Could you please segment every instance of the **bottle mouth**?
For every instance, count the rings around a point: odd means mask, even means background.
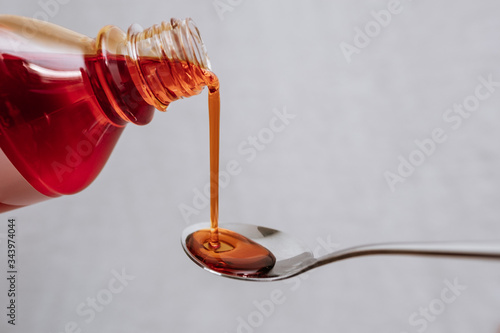
[[[144,93],[147,100],[158,109],[165,110],[169,103],[180,98],[192,96],[200,93],[207,84],[207,73],[211,73],[211,64],[199,31],[192,19],[188,18],[183,20],[173,18],[168,22],[164,22],[144,30],[140,25],[134,24],[127,31],[127,46],[130,59],[135,65],[142,84],[146,88]],[[148,59],[159,62],[154,70],[145,65]]]

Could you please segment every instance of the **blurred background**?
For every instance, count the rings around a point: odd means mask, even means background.
[[[392,241],[500,240],[500,113],[500,3],[494,0],[468,1],[395,0],[389,1],[250,1],[240,0],[96,1],[62,0],[12,1],[0,0],[2,13],[35,17],[46,14],[50,21],[94,38],[104,25],[113,24],[126,30],[134,22],[146,27],[174,17],[195,19],[221,84],[221,171],[231,159],[240,163],[239,173],[226,180],[220,194],[220,222],[252,223],[283,230],[300,238],[319,254],[364,243]],[[207,92],[172,104],[166,113],[157,113],[151,124],[141,127],[129,124],[103,172],[86,191],[0,215],[0,233],[5,238],[8,217],[16,218],[19,267],[17,326],[8,325],[2,311],[1,332],[305,332],[485,332],[500,332],[500,264],[493,261],[400,257],[366,257],[335,263],[289,281],[270,283],[251,283],[220,278],[199,268],[184,254],[179,241],[182,230],[188,225],[209,220],[209,208],[192,202],[208,182],[208,128]],[[7,305],[7,280],[0,281],[1,309]],[[6,241],[0,243],[2,258],[0,266],[6,272]],[[279,132],[271,128],[277,116],[282,123]]]

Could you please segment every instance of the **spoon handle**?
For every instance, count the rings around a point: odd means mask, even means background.
[[[500,259],[500,241],[496,242],[424,242],[402,243],[390,243],[372,244],[353,247],[331,253],[317,259],[314,267],[320,266],[344,259],[361,256],[372,255],[418,255],[441,256],[479,258]]]

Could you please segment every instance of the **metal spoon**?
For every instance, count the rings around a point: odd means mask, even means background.
[[[230,224],[220,225],[220,227],[234,231],[262,245],[272,252],[276,258],[276,264],[269,272],[256,275],[242,275],[227,273],[221,273],[208,268],[188,251],[186,247],[186,238],[195,231],[209,227],[209,223],[200,223],[186,228],[182,233],[181,242],[185,252],[195,263],[212,273],[229,278],[251,281],[275,281],[289,278],[321,266],[341,260],[355,257],[371,255],[421,255],[478,258],[500,259],[500,241],[494,243],[490,242],[426,242],[370,244],[353,247],[330,253],[316,259],[310,250],[292,237],[278,230],[265,227],[245,224]]]

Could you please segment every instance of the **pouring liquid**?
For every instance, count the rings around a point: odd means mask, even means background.
[[[211,225],[210,229],[204,229],[194,232],[186,238],[186,248],[209,268],[215,271],[240,275],[256,275],[269,271],[274,265],[276,260],[274,256],[269,250],[257,243],[235,232],[218,227],[219,189],[219,152],[220,106],[219,81],[213,73],[207,72],[209,95],[209,124],[210,146],[210,207]]]
[[[0,108],[0,186],[0,213],[52,197],[79,192],[92,182],[104,165],[124,128],[125,123],[111,111],[103,96],[97,94],[93,86],[98,85],[97,74],[103,60],[100,56],[94,55],[45,54],[25,53],[22,57],[0,52],[0,100],[4,101]],[[213,270],[244,275],[256,274],[270,270],[274,266],[275,258],[267,249],[245,237],[234,232],[218,228],[219,160],[219,130],[220,110],[219,81],[212,72],[199,68],[192,80],[201,80],[207,83],[209,90],[210,165],[211,201],[211,228],[193,233],[186,241],[189,251]],[[139,98],[131,77],[125,75],[126,59],[121,56],[107,57],[109,75],[121,78],[125,91],[120,93],[129,100],[115,102],[133,105],[137,123],[147,124],[151,119],[154,109]],[[158,63],[156,59],[142,59],[141,64],[145,73],[153,72],[162,77],[174,72],[181,76],[188,64],[179,62]]]

